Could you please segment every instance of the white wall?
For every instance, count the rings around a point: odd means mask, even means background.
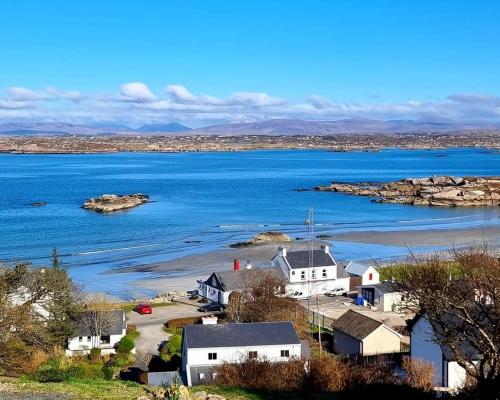
[[[213,366],[222,364],[226,362],[236,363],[247,357],[249,351],[258,351],[258,358],[265,358],[271,361],[285,361],[289,359],[281,357],[281,350],[289,350],[290,354],[290,358],[300,358],[301,354],[301,344],[286,344],[284,345],[262,346],[236,347],[199,348],[191,349],[187,349],[186,359],[183,359],[183,363],[187,366]],[[217,360],[209,360],[208,353],[217,353]]]
[[[433,364],[434,368],[434,381],[436,386],[442,386],[442,352],[440,346],[435,342],[435,336],[429,322],[425,317],[421,317],[413,327],[410,335],[411,339],[411,358],[419,359]]]
[[[110,335],[110,343],[101,343],[97,346],[95,345],[100,342],[96,336],[91,337],[89,341],[87,336],[83,336],[81,342],[78,337],[70,338],[68,341],[66,354],[71,355],[77,353],[88,353],[93,347],[99,347],[102,351],[102,353],[107,354],[115,352],[115,347],[122,337],[124,337],[127,331],[124,329],[121,334],[114,335]]]
[[[465,369],[459,365],[455,360],[450,362],[446,362],[447,368],[447,387],[453,388],[457,388],[457,389],[461,388],[465,385],[466,381],[467,374]]]
[[[377,284],[380,282],[379,273],[376,269],[371,266],[365,271],[365,272],[362,276],[362,285]],[[372,274],[372,278],[370,281],[370,274]]]

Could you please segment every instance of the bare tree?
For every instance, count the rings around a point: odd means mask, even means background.
[[[78,318],[83,326],[90,332],[91,337],[91,344],[94,349],[101,345],[101,338],[105,332],[109,331],[116,317],[115,313],[113,312],[114,308],[114,304],[106,297],[101,295],[95,295],[88,298],[87,302]]]
[[[498,398],[500,385],[500,261],[484,246],[451,251],[451,259],[439,254],[419,257],[413,255],[407,264],[389,267],[387,271],[396,278],[394,283],[408,298],[407,306],[416,312],[423,312],[439,335],[435,335],[439,345],[449,348],[457,362],[477,383],[476,388],[481,398],[490,399]],[[470,362],[470,348],[476,349],[480,356],[479,362]]]

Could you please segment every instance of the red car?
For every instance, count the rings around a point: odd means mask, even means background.
[[[152,309],[151,305],[147,304],[140,304],[135,307],[134,311],[142,315],[145,314],[152,314]]]

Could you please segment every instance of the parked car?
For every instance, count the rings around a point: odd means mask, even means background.
[[[345,295],[347,294],[347,290],[343,288],[335,288],[337,289],[333,289],[323,294],[326,296],[332,297]]]
[[[290,298],[299,299],[304,299],[303,292],[297,291],[286,294],[286,297]]]
[[[152,306],[149,304],[138,304],[134,309],[134,311],[142,315],[145,314],[152,314]]]
[[[216,303],[212,303],[199,307],[197,310],[200,312],[211,312],[222,311],[226,308],[224,305]]]

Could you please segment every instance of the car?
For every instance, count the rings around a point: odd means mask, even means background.
[[[221,304],[215,303],[211,303],[200,307],[197,310],[200,312],[210,312],[223,311],[225,308],[225,306]]]
[[[326,297],[327,296],[332,297],[345,295],[347,294],[347,290],[343,288],[336,288],[324,293]]]
[[[305,295],[304,297],[303,292],[297,291],[286,294],[286,297],[291,298],[297,299],[301,299],[305,298]]]
[[[134,309],[134,311],[141,315],[148,314],[152,314],[152,306],[149,304],[138,304]]]

